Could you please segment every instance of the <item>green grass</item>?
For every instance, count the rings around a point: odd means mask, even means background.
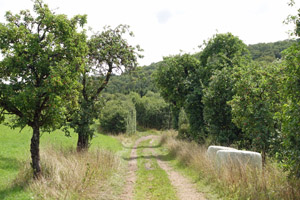
[[[0,199],[11,200],[19,199],[23,200],[32,199],[32,194],[25,188],[18,186],[13,185],[13,182],[22,167],[24,162],[30,160],[30,141],[32,134],[32,129],[26,126],[20,133],[20,129],[11,129],[8,127],[0,124]],[[66,148],[76,147],[77,138],[77,134],[71,130],[71,137],[66,137],[62,131],[58,130],[51,133],[42,133],[40,141],[40,147],[42,148],[48,145],[54,145],[54,147],[61,148],[61,147]],[[114,152],[118,152],[123,150],[122,144],[118,139],[105,135],[100,134],[96,134],[92,141],[91,150],[95,149],[98,147]]]
[[[155,157],[154,158],[150,150],[146,148],[138,148],[138,160],[137,158],[138,164],[137,179],[135,189],[135,199],[140,200],[140,199],[159,200],[170,199],[174,200],[178,199],[176,196],[176,191],[172,186],[169,179],[167,174],[164,170],[159,167]],[[145,146],[149,146],[149,140],[140,143],[139,147]]]
[[[27,192],[21,187],[15,186],[11,187],[12,183],[19,171],[21,167],[22,162],[26,160],[29,156],[30,134],[30,128],[25,128],[20,134],[18,129],[12,130],[8,126],[0,125],[0,172],[1,176],[0,177],[0,199],[31,199],[31,193]]]

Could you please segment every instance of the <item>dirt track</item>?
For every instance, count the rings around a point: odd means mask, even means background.
[[[188,179],[183,176],[172,168],[167,162],[158,158],[160,157],[151,146],[155,140],[159,139],[159,136],[151,135],[149,136],[145,136],[138,139],[135,143],[132,149],[129,160],[128,171],[126,179],[126,185],[123,193],[121,197],[124,200],[132,200],[134,197],[134,187],[136,180],[136,171],[138,170],[137,163],[137,148],[140,142],[151,139],[149,150],[150,148],[152,153],[157,159],[158,165],[164,170],[165,170],[172,184],[176,191],[178,198],[182,200],[205,200],[204,195],[196,190],[196,186]]]

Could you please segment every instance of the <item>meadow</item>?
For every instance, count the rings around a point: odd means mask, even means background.
[[[25,176],[19,173],[26,173],[31,170],[30,167],[30,140],[33,130],[26,126],[23,130],[17,129],[12,129],[2,124],[0,126],[0,175],[0,199],[25,199],[23,200],[31,199],[35,196],[32,192],[32,188],[28,188],[28,185],[19,183],[24,181]],[[43,133],[41,137],[41,159],[42,163],[49,161],[51,156],[53,157],[59,157],[63,154],[67,153],[68,155],[63,158],[69,158],[75,155],[74,151],[76,146],[77,136],[71,129],[70,137],[66,137],[62,131],[58,130],[51,133]],[[102,134],[96,134],[91,144],[90,151],[95,153],[91,156],[97,156],[107,154],[107,157],[116,157],[112,154],[129,150],[124,149],[121,143],[118,139]],[[72,171],[72,166],[71,165],[65,173]],[[100,161],[95,165],[103,165]],[[88,172],[84,168],[82,173]],[[89,162],[88,159],[83,163]],[[99,152],[104,150],[106,152]],[[111,156],[108,152],[111,152]],[[17,180],[22,178],[23,180]]]

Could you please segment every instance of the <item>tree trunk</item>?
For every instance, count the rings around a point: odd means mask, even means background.
[[[30,149],[32,161],[32,165],[34,176],[35,179],[40,177],[41,173],[40,162],[39,145],[40,137],[40,132],[38,122],[37,122],[32,126],[33,130],[33,134],[31,140],[31,147]]]
[[[79,152],[88,150],[90,142],[90,138],[92,138],[93,134],[93,130],[89,127],[94,123],[93,121],[92,112],[96,112],[93,109],[93,104],[91,101],[85,100],[80,104],[80,113],[81,113],[76,120],[77,122],[74,127],[75,131],[78,135],[77,150]]]
[[[80,152],[88,150],[89,144],[89,137],[86,133],[80,132],[78,134],[77,150],[77,152]]]

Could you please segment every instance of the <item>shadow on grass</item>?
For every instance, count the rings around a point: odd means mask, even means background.
[[[9,199],[13,200],[18,199],[27,200],[32,199],[30,195],[30,193],[25,191],[25,183],[19,183],[15,184],[8,180],[2,179],[4,184],[0,183],[5,187],[0,186],[0,199]],[[3,170],[8,171],[8,174],[19,171],[22,166],[22,162],[15,158],[11,158],[5,157],[2,155],[0,155],[0,169]]]
[[[123,148],[128,149],[136,149],[149,148],[157,148],[161,147],[161,144],[157,144],[159,145],[151,146],[139,146],[135,148],[133,147],[128,147],[123,145],[122,144]]]
[[[175,159],[174,156],[172,156],[169,152],[168,154],[156,155],[142,156],[144,155],[140,156],[132,157],[129,158],[123,157],[124,160],[128,161],[142,159],[155,159],[163,161],[170,161]]]
[[[11,171],[14,171],[19,170],[21,164],[20,161],[14,158],[10,158],[4,157],[0,155],[0,169]]]
[[[25,192],[25,188],[23,186],[17,185],[11,185],[13,186],[9,186],[2,190],[0,190],[0,199],[19,199],[26,200],[33,199],[30,196],[30,194]]]

